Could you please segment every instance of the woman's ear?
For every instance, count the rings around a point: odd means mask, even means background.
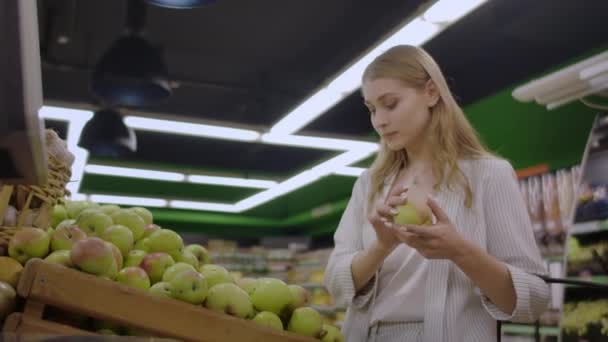
[[[432,79],[429,79],[426,84],[425,87],[425,93],[428,99],[427,102],[427,106],[430,108],[435,106],[439,100],[439,93],[437,88],[435,84]]]

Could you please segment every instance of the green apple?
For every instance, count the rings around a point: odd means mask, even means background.
[[[299,285],[291,284],[293,285],[287,285],[292,295],[293,300],[288,308],[292,311],[297,308],[306,306],[310,305],[311,299],[311,295],[309,291]]]
[[[192,270],[187,270],[176,274],[172,278],[169,282],[171,290],[172,297],[192,304],[202,304],[207,296],[208,288],[207,282],[203,276],[197,272]]]
[[[199,266],[197,258],[191,253],[190,252],[185,250],[180,250],[182,251],[174,251],[169,253],[176,262],[183,262],[191,265],[195,268],[198,269]]]
[[[122,255],[126,255],[130,252],[133,247],[134,241],[132,231],[128,228],[122,225],[116,224],[108,227],[104,230],[103,234],[99,236],[104,240],[112,243],[117,246],[120,251]]]
[[[53,207],[51,217],[51,227],[55,228],[58,224],[67,219],[68,219],[68,214],[67,210],[64,205],[58,204],[57,204]]]
[[[4,321],[7,316],[17,310],[17,294],[15,290],[12,286],[5,282],[0,281],[0,322]]]
[[[217,284],[226,283],[235,283],[234,279],[224,267],[218,265],[208,264],[204,265],[200,268],[200,272],[207,280],[210,289]]]
[[[196,271],[196,269],[191,265],[186,263],[180,262],[178,262],[173,265],[168,268],[167,268],[162,277],[162,281],[165,282],[170,282],[174,276],[175,277],[178,274],[185,271]]]
[[[345,340],[339,329],[337,327],[327,324],[323,324],[322,328],[323,330],[323,334],[322,332],[323,337],[321,341],[324,342],[344,342]]]
[[[144,238],[139,240],[134,244],[133,249],[137,250],[141,250],[146,252],[150,252],[150,248],[148,242],[149,241],[148,238]]]
[[[119,271],[117,276],[116,281],[131,287],[143,290],[148,290],[150,287],[150,281],[148,276],[146,272],[142,269],[138,267],[126,267]]]
[[[148,245],[150,249],[150,252],[162,252],[169,253],[182,250],[183,248],[183,240],[178,234],[171,230],[167,229],[161,229],[154,232],[148,237]]]
[[[396,207],[398,213],[393,219],[396,224],[401,225],[425,225],[430,224],[432,219],[431,217],[430,210],[421,210],[417,209],[415,205],[409,202],[405,204]]]
[[[112,219],[107,215],[103,213],[97,209],[84,209],[78,216],[76,220],[76,225],[89,236],[101,236],[105,229],[113,224]]]
[[[68,215],[68,217],[72,219],[76,219],[80,213],[82,211],[90,207],[90,203],[86,201],[67,201],[66,200],[65,205]]]
[[[242,318],[249,318],[253,316],[254,310],[249,295],[235,284],[229,283],[221,283],[210,288],[205,304],[207,308],[215,311]]]
[[[100,205],[99,210],[101,211],[105,214],[110,216],[115,212],[121,209],[118,205],[110,204]]]
[[[55,228],[54,226],[55,231],[62,227],[72,226],[76,226],[76,220],[74,219],[67,219],[60,222]]]
[[[107,276],[117,270],[116,260],[111,246],[112,245],[99,238],[93,237],[88,237],[88,238],[78,241],[72,247],[70,255],[72,263],[79,269],[85,272],[100,276]]]
[[[74,266],[72,263],[70,255],[70,250],[57,250],[48,255],[44,260],[48,262],[62,265],[70,268]]]
[[[183,249],[191,253],[197,258],[199,266],[210,263],[210,259],[209,254],[206,248],[201,245],[197,244],[191,244],[187,246]]]
[[[297,309],[293,312],[287,328],[288,331],[296,333],[301,335],[319,338],[323,331],[323,324],[321,315],[316,311],[309,307],[303,307]]]
[[[138,266],[139,266],[144,258],[148,253],[144,251],[134,249],[129,252],[125,258],[124,265],[125,267]]]
[[[111,247],[116,264],[118,269],[117,271],[121,270],[123,267],[124,262],[124,258],[118,247],[110,242],[105,241]]]
[[[42,229],[26,227],[17,230],[9,242],[9,249],[8,247],[9,256],[18,261],[24,265],[29,260],[33,258],[43,258],[48,255],[50,247],[50,237],[48,233]]]
[[[167,269],[175,263],[169,254],[160,252],[158,253],[152,253],[145,256],[140,265],[141,268],[145,270],[149,277],[152,285],[162,280],[163,275]]]
[[[152,224],[147,224],[144,228],[144,233],[142,237],[142,238],[146,238],[156,231],[163,229],[161,227],[155,224],[151,223]]]
[[[51,251],[66,250],[70,250],[75,242],[86,238],[88,235],[75,225],[71,225],[63,224],[64,220],[54,231],[51,236]]]
[[[146,225],[152,224],[153,222],[153,216],[151,212],[147,209],[142,207],[133,207],[129,209],[133,211],[136,213],[141,217],[145,224]]]
[[[248,277],[243,277],[245,278],[241,278],[236,281],[237,285],[245,291],[250,295],[253,293],[257,284],[257,279],[252,278]]]
[[[283,311],[288,309],[289,305],[293,302],[293,298],[290,289],[282,280],[274,278],[259,278],[257,284],[251,296],[252,301],[255,307],[259,311],[269,311],[281,316]]]
[[[123,225],[132,230],[134,241],[138,240],[143,236],[145,224],[143,220],[137,213],[128,209],[121,209],[113,213],[111,217],[115,224]]]
[[[283,325],[281,319],[275,314],[271,312],[266,311],[262,311],[257,314],[253,319],[253,321],[261,325],[269,327],[275,329],[279,330],[283,330]]]
[[[172,298],[172,294],[171,287],[170,283],[166,282],[158,282],[150,287],[149,292],[150,293],[157,296],[164,297]]]

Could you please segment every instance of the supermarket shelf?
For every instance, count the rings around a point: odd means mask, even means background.
[[[592,233],[602,231],[608,231],[608,223],[607,219],[602,221],[593,221],[581,223],[574,224],[570,231],[571,235],[576,235]]]
[[[533,325],[529,325],[509,323],[503,323],[501,327],[502,334],[520,335],[533,336],[535,332],[535,328]],[[544,336],[560,336],[560,328],[551,326],[540,326],[540,334]]]

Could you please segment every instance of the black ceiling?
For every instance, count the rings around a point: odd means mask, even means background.
[[[171,10],[149,6],[147,21],[147,38],[163,48],[171,78],[178,86],[165,104],[142,110],[184,117],[268,128],[324,81],[389,32],[428,1],[418,0],[383,0],[373,1],[331,0],[288,1],[280,0],[222,0],[209,7],[193,10]],[[469,104],[608,42],[608,0],[489,0],[481,8],[449,28],[425,45],[442,67],[456,95],[463,105]],[[95,105],[95,99],[88,90],[90,73],[101,54],[124,29],[125,0],[88,1],[64,0],[39,0],[44,92],[47,101]],[[207,139],[138,132],[139,151],[133,158],[138,162],[204,169],[279,174],[289,174],[333,154],[309,149],[267,146]],[[371,128],[359,94],[355,92],[323,116],[309,124],[303,131],[309,133],[336,134],[360,137],[370,135]],[[69,44],[57,43],[62,32],[70,37]]]

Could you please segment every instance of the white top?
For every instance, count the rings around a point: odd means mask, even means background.
[[[379,273],[378,282],[378,293],[375,301],[376,305],[376,309],[372,314],[371,321],[372,325],[378,322],[422,322],[424,319],[424,301],[426,290],[427,260],[414,249],[404,244],[400,244],[385,260]]]
[[[426,276],[423,306],[423,342],[461,341],[496,341],[496,320],[509,320],[517,322],[534,322],[547,307],[550,292],[547,284],[531,273],[547,273],[533,236],[530,219],[511,165],[507,161],[491,158],[484,159],[460,161],[459,165],[469,181],[473,195],[472,209],[464,206],[464,192],[457,190],[451,191],[443,186],[436,195],[437,201],[462,235],[504,263],[509,270],[516,293],[516,307],[512,313],[502,312],[481,293],[464,273],[448,260],[426,260]],[[407,306],[402,297],[396,296],[398,287],[384,287],[387,283],[380,271],[360,293],[355,293],[351,270],[352,259],[357,253],[366,248],[376,239],[375,233],[367,218],[367,194],[370,181],[368,171],[359,177],[354,187],[352,195],[334,236],[335,248],[330,257],[325,274],[325,284],[337,303],[348,307],[342,330],[348,342],[366,341],[371,328],[376,324],[375,318],[394,310],[395,305]],[[390,326],[394,330],[407,331],[409,325],[404,323]],[[384,196],[391,184],[385,182]],[[394,303],[382,298],[394,298]]]

